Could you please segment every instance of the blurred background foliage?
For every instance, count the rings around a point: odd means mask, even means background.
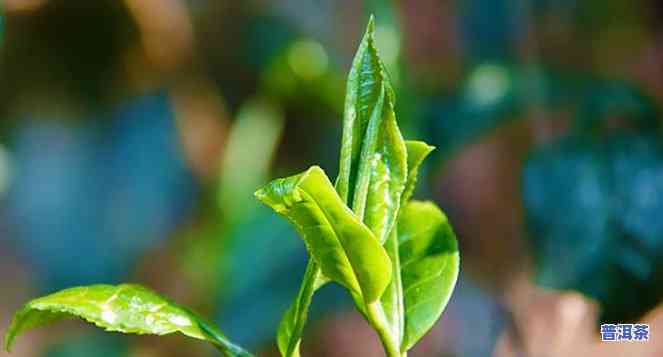
[[[536,286],[580,292],[596,301],[601,311],[591,322],[634,322],[660,303],[663,293],[663,155],[660,108],[663,100],[663,6],[659,1],[437,0],[339,0],[214,1],[208,0],[3,0],[0,4],[0,272],[0,328],[25,298],[71,285],[138,281],[212,316],[232,338],[269,356],[276,355],[273,336],[279,319],[295,293],[306,263],[304,246],[290,227],[252,197],[253,190],[273,177],[289,175],[317,162],[335,177],[340,139],[346,73],[369,13],[376,14],[378,46],[396,86],[398,119],[406,137],[431,141],[438,149],[424,170],[419,197],[434,199],[446,210],[458,233],[463,262],[460,283],[442,321],[414,351],[413,356],[489,356],[503,329],[512,328],[524,302],[534,299]],[[62,329],[31,334],[17,345],[16,356],[211,356],[208,348],[174,338],[117,338],[72,325]],[[320,356],[380,356],[378,342],[339,289],[330,285],[317,294],[303,355]]]

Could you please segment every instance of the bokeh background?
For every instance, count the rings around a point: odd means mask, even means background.
[[[414,350],[411,356],[573,356],[663,356],[663,312],[657,308],[663,294],[663,148],[660,113],[663,102],[663,2],[656,0],[244,0],[1,0],[0,9],[0,330],[8,326],[12,313],[28,298],[76,284],[140,282],[213,318],[232,339],[265,356],[278,355],[273,340],[278,321],[297,290],[307,259],[304,246],[286,222],[253,200],[252,191],[272,178],[290,175],[318,163],[334,178],[337,168],[346,73],[370,13],[376,14],[378,46],[396,85],[399,122],[406,138],[426,140],[438,148],[425,167],[416,197],[435,200],[446,211],[458,235],[463,260],[458,286],[440,323]],[[155,356],[213,356],[211,348],[179,337],[130,337],[103,333],[73,321],[32,332],[20,338],[12,357]],[[341,289],[329,286],[317,293],[303,346],[304,356],[382,356],[378,341]],[[650,322],[653,337],[648,344],[607,345],[599,343],[599,322]]]

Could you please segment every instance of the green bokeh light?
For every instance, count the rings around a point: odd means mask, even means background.
[[[315,79],[323,75],[328,70],[328,56],[325,50],[320,43],[310,40],[300,40],[293,44],[289,52],[288,61],[294,73],[300,77],[307,80]]]

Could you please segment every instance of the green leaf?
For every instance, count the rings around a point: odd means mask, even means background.
[[[129,284],[115,285],[95,285],[69,288],[28,302],[15,316],[5,337],[5,348],[9,351],[16,337],[26,330],[65,318],[78,317],[106,330],[126,333],[164,335],[178,332],[187,336],[209,342],[219,349],[228,357],[248,357],[252,355],[228,341],[226,337],[213,326],[197,315],[142,286]]]
[[[437,320],[448,303],[458,277],[460,260],[455,236],[444,214],[433,202],[412,201],[403,208],[398,223],[398,235],[405,317],[404,333],[401,350],[406,351],[416,344],[432,327]]]
[[[392,262],[392,267],[393,275],[392,280],[386,291],[381,298],[381,304],[390,328],[391,334],[396,341],[402,341],[404,330],[404,303],[399,248],[397,230],[392,230],[387,241],[385,243],[385,248]],[[435,148],[421,141],[406,141],[408,173],[406,187],[401,198],[401,204],[406,204],[411,196],[415,186],[419,167],[428,154]]]
[[[348,77],[339,175],[336,186],[340,196],[353,210],[358,217],[369,227],[383,244],[395,224],[407,176],[407,156],[405,143],[398,127],[394,111],[395,98],[392,86],[374,43],[374,23],[371,17],[363,39],[359,46]]]
[[[393,270],[392,280],[381,298],[380,302],[393,340],[399,345],[404,332],[404,307],[403,290],[401,274],[401,267],[397,233],[394,229],[385,243],[385,247],[392,262],[392,272]]]
[[[407,140],[405,143],[407,151],[407,164],[408,172],[406,185],[401,200],[401,204],[406,204],[412,196],[416,185],[419,167],[427,156],[436,148],[422,141]]]
[[[393,109],[394,93],[374,44],[373,23],[371,19],[356,55],[348,78],[339,176],[335,185],[343,203],[354,202],[353,210],[368,226],[381,242],[385,240],[389,231],[393,229],[404,185],[407,168],[405,145],[397,125]],[[314,275],[324,279],[322,274],[307,274],[295,301],[282,320],[279,331],[278,339],[289,346],[298,346],[310,301],[316,289],[308,289],[314,282]],[[356,292],[351,292],[359,310],[365,314],[361,296]],[[283,356],[296,356],[293,349],[280,348]],[[316,263],[311,259],[307,272],[311,271],[311,265]],[[365,207],[369,210],[365,216]]]
[[[288,357],[299,357],[299,347],[304,327],[314,292],[318,289],[320,285],[324,284],[324,280],[321,276],[319,265],[315,261],[311,260],[306,270],[300,290],[294,302],[288,309],[278,327],[277,342],[281,355]]]
[[[389,105],[379,121],[377,115],[371,119],[367,133],[367,140],[362,150],[360,167],[353,206],[355,212],[373,232],[383,244],[396,223],[402,195],[404,191],[407,177],[407,157],[405,143],[398,128],[393,108]],[[377,147],[370,145],[374,139]]]
[[[288,218],[302,235],[312,256],[299,293],[281,322],[278,335],[279,348],[283,357],[299,356],[298,349],[313,293],[330,278],[348,288],[358,309],[378,333],[389,356],[400,355],[399,348],[406,332],[404,297],[400,261],[400,249],[396,223],[401,205],[408,201],[414,190],[418,168],[433,147],[418,141],[405,142],[398,127],[394,110],[395,95],[384,65],[378,55],[374,41],[374,23],[372,17],[354,60],[348,77],[339,173],[336,183],[336,194],[322,171],[314,167],[303,174],[276,181],[256,193],[258,198]],[[362,254],[373,254],[362,262],[348,258]],[[339,214],[324,213],[334,207]],[[385,243],[385,248],[378,249],[374,246],[377,240],[378,246]],[[367,295],[367,288],[371,288],[372,295]],[[370,280],[380,282],[366,284]],[[321,176],[314,181],[313,175]]]
[[[342,201],[324,172],[321,168],[314,166],[301,174],[282,179],[277,179],[256,192],[257,198],[280,214],[286,217],[295,227],[302,237],[310,253],[319,265],[325,276],[337,282],[363,298],[366,303],[377,301],[391,280],[391,263],[387,254],[375,236]]]

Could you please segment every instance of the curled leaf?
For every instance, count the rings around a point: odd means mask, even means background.
[[[286,217],[295,227],[302,237],[311,255],[320,266],[324,275],[363,297],[364,302],[374,302],[382,295],[391,278],[391,263],[387,254],[375,236],[342,201],[324,172],[321,168],[314,166],[303,173],[286,178],[275,180],[256,192],[257,198],[280,214]]]
[[[393,107],[395,95],[383,64],[378,55],[374,40],[374,21],[372,17],[356,53],[347,79],[340,161],[340,170],[336,185],[337,189],[342,200],[350,206],[354,206],[353,198],[359,174],[362,149],[365,145],[367,131],[371,117],[376,116],[378,120],[382,120],[382,115],[387,102]]]
[[[436,147],[429,145],[423,141],[407,140],[405,142],[407,153],[407,164],[408,172],[406,185],[401,198],[401,205],[406,204],[412,196],[416,185],[419,168],[425,159]]]
[[[340,160],[340,170],[336,185],[340,196],[363,222],[371,229],[381,243],[385,242],[395,223],[407,176],[407,160],[406,147],[397,123],[394,111],[395,95],[384,65],[378,54],[374,38],[374,22],[372,17],[356,54],[348,76]]]
[[[401,345],[404,352],[423,336],[439,317],[453,289],[458,271],[458,252],[439,251],[437,245],[456,241],[443,214],[431,203],[410,204],[407,213],[401,214],[402,206],[407,204],[414,190],[419,166],[434,148],[420,141],[404,141],[396,121],[394,91],[374,43],[374,23],[372,17],[353,61],[347,83],[339,173],[334,190],[323,171],[316,166],[299,175],[274,181],[255,193],[259,199],[290,220],[303,238],[312,257],[309,264],[297,297],[282,319],[278,333],[279,349],[283,357],[299,357],[299,346],[309,307],[315,291],[330,279],[348,288],[358,309],[378,333],[389,356],[401,355],[398,350]],[[409,250],[413,245],[427,248],[422,250]],[[396,223],[404,220],[403,230]],[[410,238],[401,240],[401,232]],[[401,262],[401,254],[405,255],[406,262]],[[418,227],[425,231],[412,231]]]

